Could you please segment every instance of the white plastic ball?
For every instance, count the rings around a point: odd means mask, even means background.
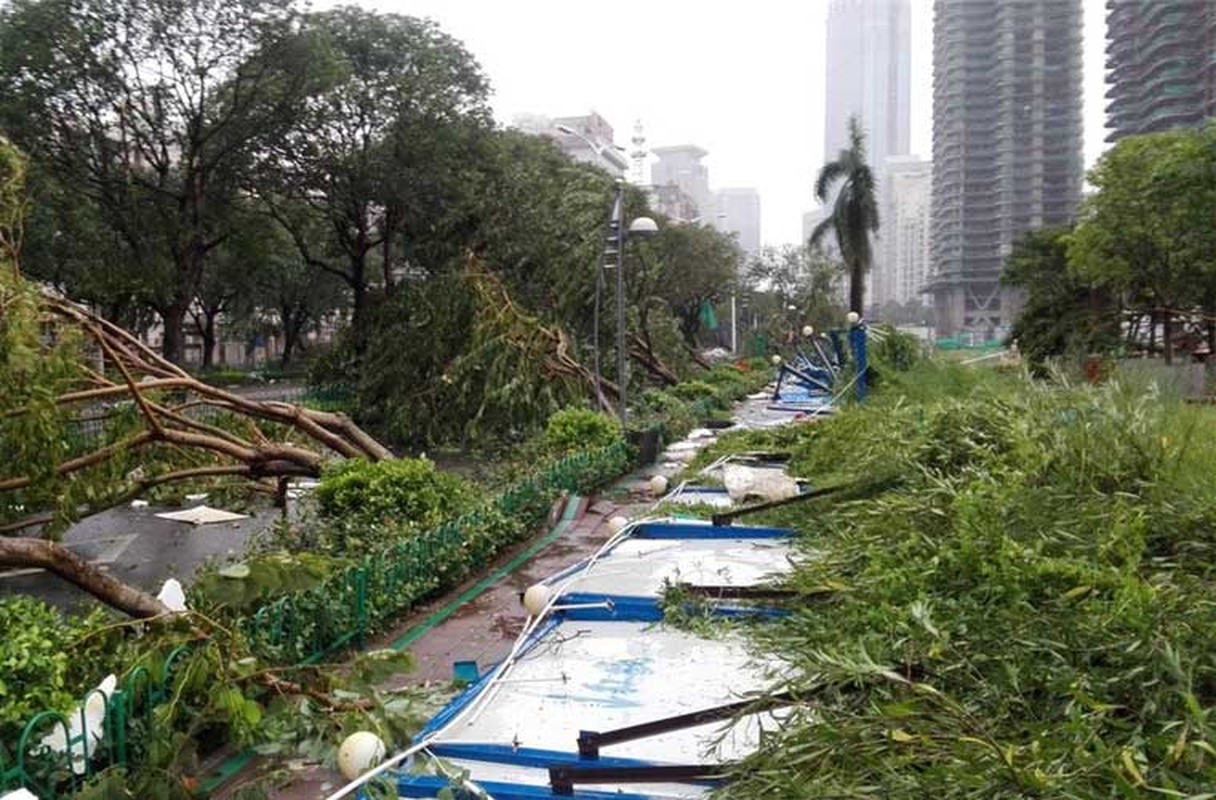
[[[853,325],[857,324],[860,320],[860,314],[854,311],[847,312],[846,318],[849,324]]]
[[[649,480],[649,485],[652,495],[656,496],[661,496],[665,494],[668,488],[669,483],[667,478],[662,475],[655,475]]]
[[[607,522],[607,526],[611,534],[616,534],[622,531],[629,524],[629,520],[626,517],[617,515],[610,518]]]
[[[347,737],[338,748],[338,766],[342,775],[349,780],[354,780],[377,765],[384,759],[386,752],[385,744],[376,734],[366,731],[358,731]]]
[[[802,332],[803,337],[808,338],[812,337],[814,333],[814,329],[812,325],[807,325],[803,327]]]
[[[782,359],[780,355],[774,354],[771,359],[773,365],[778,366],[782,363]]]
[[[524,593],[522,601],[525,609],[531,617],[537,617],[542,614],[552,598],[552,590],[547,584],[538,583],[529,587]]]

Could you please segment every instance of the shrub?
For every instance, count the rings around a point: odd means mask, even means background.
[[[352,525],[390,525],[418,530],[429,529],[470,509],[477,502],[473,485],[455,476],[439,471],[431,461],[424,459],[393,459],[373,463],[360,460],[345,461],[327,469],[314,495],[323,517]]]
[[[562,453],[578,450],[596,449],[614,444],[622,438],[621,428],[616,420],[603,414],[580,408],[565,408],[552,415],[549,419],[544,436],[545,445],[553,452]]]
[[[78,641],[84,632],[101,625],[101,612],[81,618],[65,617],[61,612],[41,601],[27,597],[17,596],[0,600],[0,630],[5,632],[0,639],[0,742],[15,742],[24,724],[42,710],[66,712],[78,702],[89,681],[101,679],[100,670],[109,668],[100,664],[94,646],[106,638],[101,637],[86,649],[81,649]]]
[[[717,399],[717,391],[713,385],[701,380],[696,380],[677,384],[670,389],[670,393],[683,400],[689,402],[705,399]]]

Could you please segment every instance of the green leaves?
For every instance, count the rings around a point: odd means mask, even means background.
[[[965,390],[953,370],[928,362],[899,375],[869,405],[810,426],[727,439],[724,449],[787,449],[792,472],[819,485],[895,473],[902,479],[894,490],[772,512],[765,521],[805,530],[803,557],[790,581],[806,605],[786,622],[755,631],[764,649],[790,664],[798,676],[790,689],[821,692],[817,701],[765,742],[726,792],[728,797],[869,796],[908,798],[1192,796],[1216,784],[1211,686],[1216,682],[1216,604],[1211,603],[1216,522],[1216,489],[1209,482],[1216,445],[1208,410],[1177,404],[1129,386],[1076,389],[1013,380],[994,371],[971,372]],[[909,380],[918,384],[915,406],[899,397]],[[825,586],[848,586],[825,595]]]
[[[477,498],[472,486],[458,477],[438,470],[433,462],[425,459],[394,459],[374,463],[358,460],[345,461],[327,469],[315,494],[321,513],[332,521],[340,520],[346,525],[392,525],[403,529],[426,530],[455,517],[472,507]]]
[[[585,409],[577,408],[565,408],[550,416],[544,435],[545,444],[553,452],[558,454],[595,449],[606,447],[622,440],[622,433],[619,423],[611,417]]]

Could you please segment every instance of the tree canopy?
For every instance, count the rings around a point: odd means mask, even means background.
[[[1216,126],[1200,130],[1161,133],[1125,138],[1104,155],[1088,176],[1096,191],[1085,200],[1074,231],[1032,233],[1012,255],[1006,267],[1005,281],[1027,289],[1029,301],[1014,336],[1038,356],[1059,355],[1068,351],[1108,350],[1120,343],[1133,350],[1161,351],[1168,362],[1179,343],[1193,349],[1206,337],[1208,352],[1216,352],[1216,231]]]

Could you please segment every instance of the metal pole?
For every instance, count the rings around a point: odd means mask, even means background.
[[[618,187],[618,200],[621,210],[618,232],[617,302],[617,358],[619,393],[619,417],[622,428],[627,424],[627,380],[625,350],[625,328],[624,283],[623,276],[625,261],[625,238],[626,216],[623,203],[624,187],[622,182]]]
[[[593,348],[594,376],[597,410],[603,410],[602,400],[603,396],[601,382],[600,353],[600,310],[603,281],[603,275],[605,260],[602,246],[600,258],[596,265],[595,289],[593,319]]]
[[[732,354],[737,354],[737,319],[736,294],[732,291],[731,300],[731,350]]]

